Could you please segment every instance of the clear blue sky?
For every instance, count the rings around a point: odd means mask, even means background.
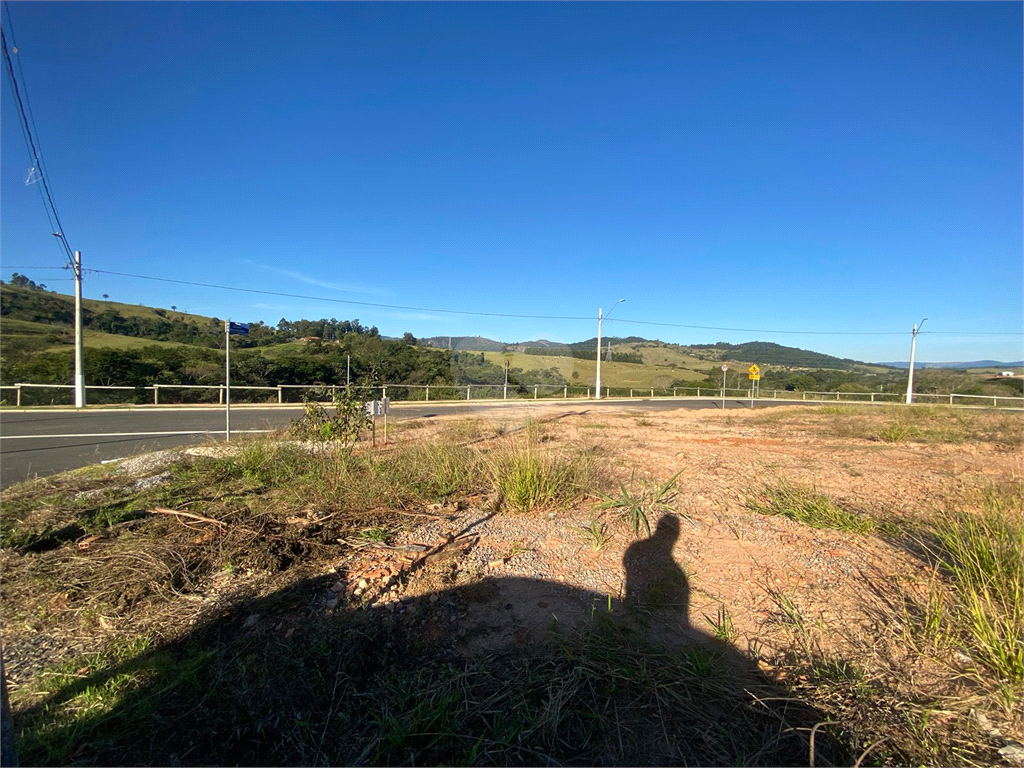
[[[345,300],[499,313],[587,316],[625,296],[604,330],[685,343],[771,341],[864,360],[906,359],[912,323],[929,316],[918,346],[918,360],[1020,359],[1024,302],[1022,163],[1022,3],[682,3],[572,4],[141,3],[12,2],[11,18],[48,175],[69,243],[91,268]],[[357,318],[389,335],[478,334],[507,341],[545,338],[570,342],[595,335],[596,322],[458,316],[237,293],[92,273],[85,294],[236,319]],[[2,95],[2,278],[17,265],[58,266],[63,262],[36,185],[24,185],[29,161],[9,83]],[[738,332],[632,325],[614,319],[765,330]],[[68,293],[67,272],[21,270]],[[777,331],[896,332],[899,336],[815,336]],[[1008,331],[1012,336],[956,335]]]

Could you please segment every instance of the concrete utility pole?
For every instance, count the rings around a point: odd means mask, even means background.
[[[75,277],[75,408],[83,408],[86,404],[83,351],[82,300],[82,279],[81,256],[80,251],[75,251],[74,271]]]
[[[921,327],[928,318],[923,318],[921,323],[913,326],[912,333],[912,340],[909,363],[908,380],[908,385],[906,399],[906,404],[912,404],[913,394],[914,359],[915,355],[916,337]]]
[[[601,332],[603,319],[609,316],[617,305],[625,301],[625,299],[619,299],[609,311],[608,315],[603,316],[601,308],[599,306],[598,320],[597,343],[596,368],[596,386],[595,399],[601,399],[601,359],[602,355]]]
[[[83,353],[82,298],[82,279],[81,256],[80,251],[75,251],[73,265],[75,284],[75,345],[74,360],[75,364],[74,381],[75,408],[83,408],[86,404]],[[54,236],[62,240],[67,248],[66,241],[62,232],[54,232]]]

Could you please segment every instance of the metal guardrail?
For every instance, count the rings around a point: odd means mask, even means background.
[[[394,401],[447,402],[453,401],[538,399],[543,398],[592,399],[594,388],[568,385],[527,385],[479,384],[456,385],[381,384],[377,385],[350,385],[351,389],[367,393],[367,400],[385,396]],[[795,392],[775,389],[754,392],[754,400],[859,403],[904,403],[905,393],[845,392]],[[654,388],[602,387],[602,398],[623,398],[696,397],[714,399],[728,398],[746,400],[751,398],[750,389],[688,387]],[[86,391],[131,391],[139,394],[150,393],[152,405],[171,404],[167,398],[177,392],[179,403],[183,392],[194,390],[210,392],[209,402],[213,403],[212,392],[217,391],[216,403],[224,404],[225,385],[154,384],[140,387],[117,385],[87,385]],[[1024,408],[1024,397],[961,394],[957,393],[939,394],[914,393],[914,399],[919,405],[928,402],[956,407],[996,407]],[[286,393],[302,390],[324,394],[323,401],[330,401],[337,392],[345,389],[345,385],[305,384],[283,384],[274,386],[237,385],[231,387],[232,392],[273,392],[269,399],[280,404],[302,402],[302,397],[292,400]],[[21,407],[23,390],[73,390],[73,385],[17,383],[0,386],[0,397],[5,390],[15,392],[15,405]]]

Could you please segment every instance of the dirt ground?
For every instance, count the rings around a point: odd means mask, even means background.
[[[582,626],[596,614],[639,610],[644,631],[671,645],[729,643],[738,667],[748,663],[775,682],[808,690],[812,685],[791,662],[796,648],[805,657],[855,664],[867,680],[900,697],[935,696],[935,718],[971,718],[975,736],[1007,765],[1024,764],[1020,715],[1008,714],[997,723],[950,703],[970,697],[961,678],[973,661],[958,651],[945,660],[912,651],[894,608],[894,594],[926,596],[936,576],[907,542],[890,534],[893,524],[947,509],[969,508],[975,495],[990,485],[1021,485],[1023,465],[1018,414],[922,415],[910,435],[889,441],[878,437],[893,420],[893,410],[776,407],[745,411],[690,410],[639,412],[633,410],[554,404],[538,408],[484,407],[473,417],[440,417],[396,424],[392,438],[400,444],[427,442],[456,428],[470,445],[481,448],[528,428],[550,449],[588,449],[598,460],[604,489],[658,487],[676,475],[668,507],[650,517],[652,536],[636,536],[629,522],[599,507],[595,494],[570,507],[518,514],[501,509],[492,494],[405,510],[379,510],[374,519],[401,521],[386,539],[345,537],[334,556],[323,556],[263,585],[244,573],[219,573],[200,591],[159,609],[193,625],[237,592],[266,594],[287,582],[309,584],[302,607],[245,616],[241,627],[288,639],[311,612],[328,615],[357,609],[415,626],[421,637],[460,657],[478,657]],[[120,618],[97,617],[93,631],[62,637],[25,618],[4,623],[4,657],[13,686],[25,685],[44,668],[72,655],[98,649]],[[752,508],[765,490],[783,483],[809,489],[878,527],[870,534],[813,527],[784,517],[759,514]],[[179,452],[123,462],[124,482],[159,484]],[[299,528],[316,524],[315,509],[287,517],[287,524]],[[224,449],[212,446],[189,450],[190,455],[221,455]],[[7,578],[19,573],[10,553],[5,552]],[[594,527],[605,532],[596,543]]]

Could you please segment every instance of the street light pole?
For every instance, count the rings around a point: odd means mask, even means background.
[[[625,299],[619,299],[609,311],[608,315],[602,316],[602,308],[599,308],[598,319],[597,344],[596,369],[596,386],[595,399],[601,399],[601,358],[602,354],[601,335],[603,319],[609,316],[617,305],[625,301]]]
[[[86,404],[83,353],[82,300],[82,279],[81,256],[80,251],[75,251],[73,265],[75,284],[75,317],[74,386],[75,408],[84,408]],[[55,232],[54,236],[60,238],[67,245],[62,232]]]
[[[908,384],[906,398],[906,404],[912,404],[913,394],[914,359],[915,355],[916,337],[921,327],[927,318],[923,318],[921,323],[913,326],[912,333],[912,340],[909,363],[908,380]]]

